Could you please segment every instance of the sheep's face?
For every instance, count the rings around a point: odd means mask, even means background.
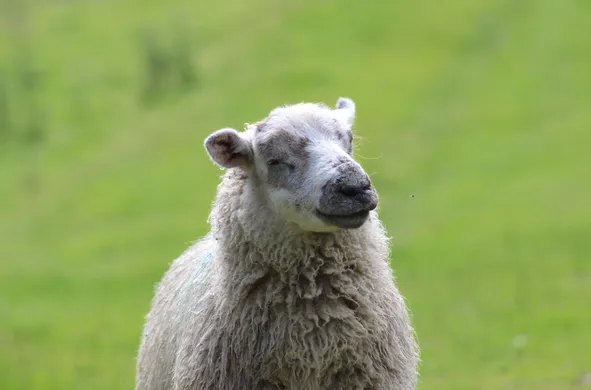
[[[319,104],[304,103],[277,108],[264,120],[242,133],[227,128],[215,132],[206,139],[205,146],[213,161],[226,168],[239,167],[249,172],[254,185],[258,186],[272,209],[285,221],[297,224],[302,230],[324,232],[345,228],[358,228],[368,219],[370,211],[377,207],[377,195],[368,176],[359,164],[352,158],[353,146],[352,125],[355,118],[355,103],[349,99],[340,97],[334,110]]]

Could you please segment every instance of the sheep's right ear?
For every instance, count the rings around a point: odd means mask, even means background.
[[[224,128],[213,133],[206,138],[204,145],[211,159],[217,164],[225,168],[230,168],[250,165],[253,158],[253,152],[250,142],[244,136],[234,129],[230,128]]]
[[[352,99],[344,97],[339,97],[338,101],[337,99],[336,110],[340,113],[342,113],[342,116],[348,126],[351,128],[355,120],[356,111],[356,107],[354,102]]]

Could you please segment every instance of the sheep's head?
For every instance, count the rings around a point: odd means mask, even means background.
[[[265,197],[271,207],[283,220],[297,224],[303,230],[320,232],[332,231],[344,228],[358,228],[368,219],[370,211],[377,207],[378,200],[377,195],[368,175],[352,156],[353,148],[352,126],[355,119],[355,103],[349,98],[338,98],[335,110],[321,104],[303,103],[274,109],[266,119],[254,125],[249,125],[247,131],[241,133],[228,127],[217,131],[205,139],[205,146],[212,160],[222,167],[243,169],[260,189],[261,196]]]

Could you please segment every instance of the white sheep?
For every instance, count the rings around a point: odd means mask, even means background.
[[[352,127],[355,117],[355,103],[349,98],[339,98],[335,110],[321,104],[303,103],[276,108],[262,121],[241,132],[228,128],[216,131],[205,140],[205,148],[214,162],[226,169],[210,217],[211,231],[174,261],[158,287],[145,325],[137,362],[136,389],[218,390],[282,389],[291,390],[347,389],[416,389],[419,351],[404,300],[398,290],[389,265],[389,241],[376,213],[378,198],[368,176],[352,156]]]

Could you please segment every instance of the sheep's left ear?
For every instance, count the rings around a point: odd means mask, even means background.
[[[344,97],[340,97],[336,104],[336,108],[337,112],[341,113],[342,117],[349,127],[353,125],[355,118],[356,107],[354,101],[349,98]]]
[[[213,133],[206,138],[204,145],[211,159],[217,164],[224,168],[243,167],[250,165],[253,159],[253,151],[250,142],[245,136],[234,129],[230,128],[224,128]]]

